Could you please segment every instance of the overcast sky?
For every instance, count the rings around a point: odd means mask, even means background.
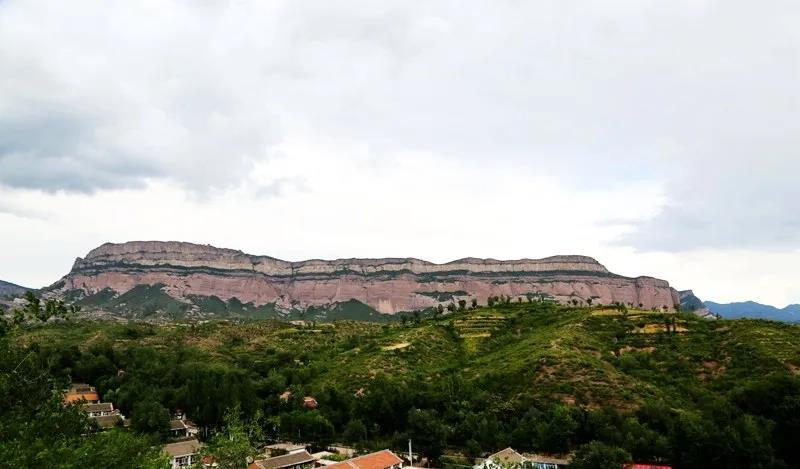
[[[800,302],[800,5],[796,0],[546,1],[211,1],[63,2],[0,0],[0,279],[35,287],[53,283],[68,271],[74,259],[105,241],[185,240],[293,260],[311,258],[411,256],[441,262],[468,256],[508,259],[573,253],[593,256],[617,274],[661,276],[678,289],[693,288],[700,298],[727,301],[750,299],[781,305]]]

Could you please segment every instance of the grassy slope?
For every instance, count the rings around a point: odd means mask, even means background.
[[[706,321],[687,315],[677,316],[677,323],[686,333],[641,333],[657,329],[674,316],[647,312],[618,313],[522,303],[449,315],[415,324],[384,324],[344,321],[300,327],[273,320],[236,323],[218,321],[205,324],[176,324],[160,326],[141,324],[83,323],[38,327],[18,336],[21,341],[89,347],[95,344],[109,344],[118,348],[146,345],[165,351],[180,350],[200,361],[211,361],[255,371],[266,357],[281,354],[295,361],[313,389],[333,384],[352,390],[369,386],[369,381],[380,372],[399,378],[437,379],[454,372],[462,372],[466,378],[477,380],[488,390],[507,399],[553,399],[594,407],[606,405],[632,409],[647,399],[660,399],[676,405],[690,406],[702,400],[705,393],[724,392],[749,379],[775,371],[800,370],[800,326],[758,320]]]

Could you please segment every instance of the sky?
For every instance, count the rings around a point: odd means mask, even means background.
[[[69,271],[73,261],[101,243],[135,240],[182,240],[292,260],[351,257],[416,257],[440,263],[469,256],[511,259],[573,253],[593,256],[616,274],[663,277],[678,289],[693,289],[700,298],[722,302],[752,300],[783,306],[800,301],[800,3],[793,0],[743,0],[473,1],[201,1],[143,0],[139,2],[4,0],[0,2],[0,279],[32,287],[52,284]]]

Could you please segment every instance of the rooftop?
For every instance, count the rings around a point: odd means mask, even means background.
[[[288,452],[286,453],[291,453],[307,449],[305,445],[292,443],[276,443],[274,444],[268,445],[264,448],[269,451],[280,450]]]
[[[110,415],[94,417],[90,418],[97,422],[97,425],[101,428],[106,429],[111,428],[115,426],[120,422],[124,423],[123,417],[119,414],[113,414],[115,415]]]
[[[97,403],[95,404],[84,404],[83,409],[87,412],[101,412],[105,411],[109,412],[114,411],[112,403]]]
[[[314,462],[315,458],[305,450],[301,450],[293,453],[255,461],[249,466],[249,469],[279,469],[304,464],[309,464]]]
[[[170,430],[179,430],[186,429],[187,427],[183,420],[179,420],[175,419],[176,420],[170,420],[169,424],[170,426]]]
[[[354,458],[334,465],[326,466],[330,469],[384,469],[396,465],[402,464],[402,460],[390,450],[384,450]]]
[[[491,460],[497,462],[508,464],[517,464],[525,462],[527,459],[512,448],[508,447],[498,452],[493,454],[486,458],[487,462]]]
[[[172,457],[177,457],[190,455],[199,453],[201,446],[198,440],[194,439],[172,443],[170,443],[164,446],[164,451]]]

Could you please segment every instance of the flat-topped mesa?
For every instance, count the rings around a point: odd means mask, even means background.
[[[586,272],[610,274],[605,267],[592,258],[584,256],[554,256],[542,259],[499,260],[491,259],[465,258],[442,264],[437,264],[413,258],[342,259],[324,260],[315,259],[296,262],[289,262],[267,256],[249,255],[239,251],[183,242],[136,241],[118,244],[107,243],[91,251],[84,259],[76,259],[73,271],[116,266],[141,266],[145,267],[168,266],[187,268],[207,268],[220,270],[249,271],[276,276],[288,276],[310,274],[358,273],[371,274],[386,272],[407,272],[417,274],[424,274],[462,271],[475,273],[532,272]]]
[[[79,293],[73,297],[86,297],[86,308],[109,303],[114,310],[136,315],[130,296],[115,299],[130,290],[135,297],[145,287],[151,287],[177,301],[172,308],[187,309],[201,318],[203,305],[216,304],[220,309],[219,301],[264,306],[281,313],[329,308],[355,301],[383,314],[425,309],[461,300],[485,305],[491,297],[501,296],[523,300],[541,295],[563,303],[580,304],[609,304],[617,302],[641,308],[671,308],[679,302],[678,294],[666,281],[648,277],[629,278],[611,273],[593,258],[582,256],[556,256],[539,259],[505,260],[465,258],[442,264],[411,258],[312,260],[290,262],[267,256],[254,256],[235,250],[182,242],[137,241],[118,244],[105,244],[93,250],[83,259],[77,259],[71,272],[51,288],[55,291]],[[151,310],[153,290],[144,290],[141,308]]]

